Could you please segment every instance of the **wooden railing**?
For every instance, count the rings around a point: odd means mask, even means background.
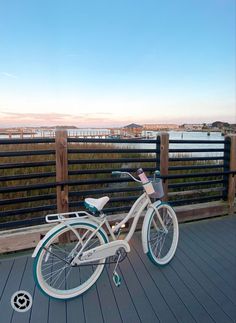
[[[235,183],[236,163],[236,136],[232,135],[220,140],[170,140],[166,132],[154,139],[96,139],[68,138],[66,131],[57,131],[55,138],[0,139],[0,229],[26,226],[43,223],[45,214],[78,209],[83,205],[83,200],[87,195],[98,197],[107,194],[111,197],[111,201],[105,211],[109,214],[126,212],[142,189],[130,181],[129,177],[113,178],[111,174],[112,170],[121,170],[135,172],[140,166],[151,176],[154,170],[160,169],[164,185],[165,196],[174,206],[199,205],[207,202],[216,203],[224,201],[227,211],[231,213],[235,212]],[[205,215],[209,216],[209,208]]]

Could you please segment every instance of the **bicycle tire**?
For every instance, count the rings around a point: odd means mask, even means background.
[[[175,254],[178,242],[179,232],[178,222],[177,217],[174,210],[169,204],[165,203],[160,203],[156,208],[159,214],[167,229],[167,233],[163,228],[154,209],[149,214],[149,218],[147,219],[147,223],[145,230],[146,239],[147,243],[147,255],[152,262],[156,265],[163,266],[167,264],[171,261]]]
[[[104,266],[105,258],[91,264],[91,266],[72,266],[68,264],[70,260],[69,256],[70,252],[78,241],[74,232],[66,226],[63,226],[51,235],[48,238],[41,247],[34,261],[33,269],[34,273],[34,277],[37,285],[43,293],[52,298],[64,300],[77,297],[87,291],[96,281],[102,273]],[[96,224],[92,225],[91,223],[82,222],[76,223],[69,224],[82,236],[85,241],[88,234],[94,232],[97,228]],[[94,237],[90,240],[89,244],[84,251],[94,247],[108,242],[107,236],[103,229],[100,228],[96,233]],[[63,243],[61,237],[67,235],[67,241]]]

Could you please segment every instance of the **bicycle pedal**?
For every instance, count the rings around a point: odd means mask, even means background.
[[[113,281],[116,287],[119,287],[121,284],[121,278],[117,272],[115,272],[117,271],[113,272]]]

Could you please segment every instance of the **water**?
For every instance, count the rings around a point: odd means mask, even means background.
[[[169,131],[169,140],[199,140],[214,141],[212,140],[222,141],[222,143],[206,143],[202,144],[184,143],[169,143],[169,149],[204,149],[204,152],[197,152],[185,153],[189,156],[190,155],[193,157],[198,156],[202,157],[207,156],[223,156],[223,152],[208,152],[209,149],[214,148],[221,149],[225,146],[223,142],[224,138],[220,132],[211,132],[208,136],[208,132],[196,132],[198,131],[193,132]],[[138,148],[143,149],[147,148],[150,149],[155,149],[157,145],[153,144],[144,144],[140,139],[140,143],[134,144],[116,144],[119,146],[123,145],[122,147]],[[155,137],[161,133],[153,131],[148,134]],[[170,157],[177,154],[178,153],[170,154]],[[144,137],[147,134],[143,133]]]
[[[222,149],[224,148],[224,144],[223,142],[224,138],[221,134],[220,132],[212,132],[208,134],[207,132],[171,132],[169,133],[170,137],[169,136],[170,140],[201,140],[212,141],[216,140],[218,141],[222,141],[222,145],[221,143],[212,143],[186,144],[187,143],[181,144],[170,144],[170,149],[181,149],[179,148],[188,149],[192,149],[190,148],[198,149],[202,149],[202,148],[206,150],[206,152],[192,152],[191,155],[192,157],[199,156],[201,157],[206,156],[223,156],[223,152],[208,152],[209,149],[213,148]]]
[[[177,140],[183,139],[184,140],[223,140],[224,138],[221,134],[221,132],[211,132],[210,131],[209,136],[207,132],[198,132],[194,131],[188,132],[174,131],[170,131],[169,133],[170,139]]]
[[[186,131],[169,131],[169,140],[205,140],[209,141],[214,140],[222,141],[225,139],[221,134],[221,132],[212,132]],[[215,144],[208,143],[204,144],[185,144],[187,143],[175,144],[171,143],[169,147],[171,149],[199,148],[199,149],[203,148],[206,149],[206,152],[191,153],[192,156],[213,156],[221,156],[224,154],[221,152],[211,152],[207,153],[207,149],[214,148],[223,148],[223,141],[222,144],[219,143]],[[101,138],[105,137],[104,135],[110,135],[110,130],[105,128],[103,129],[96,129],[89,128],[85,129],[67,129],[69,135],[75,137],[85,136],[90,134]],[[141,139],[139,143],[133,143],[135,144],[127,143],[118,143],[113,145],[118,147],[139,149],[143,149],[148,148],[153,149],[157,148],[155,144],[150,144],[142,143]],[[49,137],[53,137],[55,134],[55,130],[40,129],[36,130],[34,136],[31,134],[24,134],[24,138]],[[160,132],[154,131],[143,131],[141,136],[145,137],[148,136],[154,139],[160,134]],[[0,139],[9,138],[9,135],[0,135]],[[20,134],[16,135],[13,135],[12,138],[21,138]]]

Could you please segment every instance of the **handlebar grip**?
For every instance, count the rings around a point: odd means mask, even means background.
[[[155,177],[161,177],[160,171],[158,170],[157,169],[154,173]]]
[[[123,173],[120,171],[112,171],[112,175],[117,175]]]

